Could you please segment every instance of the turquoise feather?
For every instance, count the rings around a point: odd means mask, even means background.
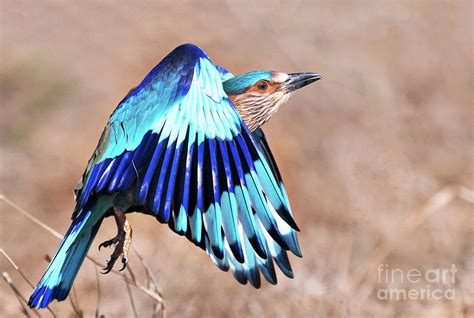
[[[267,80],[267,81],[272,79],[272,71],[260,70],[258,71],[253,71],[237,77],[231,77],[227,76],[223,84],[226,94],[231,95],[235,95],[243,93],[246,90],[260,80]]]

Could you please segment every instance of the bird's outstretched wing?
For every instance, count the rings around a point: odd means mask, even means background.
[[[297,255],[301,255],[295,233],[297,227],[290,212],[287,198],[274,171],[273,164],[255,142],[236,109],[223,90],[219,70],[202,50],[189,43],[177,48],[153,69],[146,77],[119,105],[110,118],[95,152],[90,161],[77,191],[77,204],[73,217],[79,215],[86,203],[99,195],[119,192],[127,194],[129,209],[153,215],[161,222],[169,224],[170,228],[205,249],[213,261],[223,270],[231,269],[238,281],[244,284],[248,281],[255,287],[260,287],[260,270],[269,282],[276,283],[274,260],[286,276],[293,277],[286,251],[290,250]]]

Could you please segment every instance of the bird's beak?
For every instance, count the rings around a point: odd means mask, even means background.
[[[287,79],[284,83],[284,88],[290,92],[292,92],[309,84],[321,79],[321,75],[317,73],[305,72],[303,73],[294,73],[288,74],[289,76],[288,81]]]

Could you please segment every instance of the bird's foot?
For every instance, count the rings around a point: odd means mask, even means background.
[[[120,241],[120,236],[118,233],[115,237],[109,240],[107,240],[101,243],[101,244],[98,246],[99,252],[102,247],[109,247],[116,244]]]
[[[102,273],[105,274],[109,273],[113,268],[114,265],[118,258],[122,255],[122,259],[121,260],[123,265],[120,271],[123,271],[127,265],[128,261],[128,255],[129,249],[131,245],[132,239],[132,229],[128,221],[123,214],[120,216],[116,217],[117,223],[123,224],[119,229],[117,236],[100,244],[99,249],[103,246],[106,247],[116,244],[115,248],[110,258],[107,262],[107,264]]]

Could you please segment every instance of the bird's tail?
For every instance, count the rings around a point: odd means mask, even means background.
[[[74,280],[93,240],[96,235],[106,211],[101,211],[96,204],[96,208],[90,208],[88,212],[83,211],[73,222],[63,239],[59,247],[40,281],[34,290],[28,302],[29,307],[40,309],[47,307],[50,302],[55,299],[59,301],[64,300],[67,296],[72,286]]]

